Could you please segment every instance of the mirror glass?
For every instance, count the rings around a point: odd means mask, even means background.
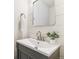
[[[52,0],[36,0],[34,1],[33,2],[33,12],[32,25],[37,26],[43,26],[54,25],[55,23],[55,12],[54,1]]]

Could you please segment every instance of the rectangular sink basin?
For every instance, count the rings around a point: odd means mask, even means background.
[[[54,44],[54,45],[44,41],[40,41],[35,39],[30,38],[26,38],[28,39],[17,40],[17,43],[21,44],[27,47],[40,53],[44,55],[49,57],[50,56],[61,46],[58,44]]]

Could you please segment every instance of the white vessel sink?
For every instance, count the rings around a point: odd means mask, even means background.
[[[28,39],[17,40],[17,43],[21,44],[27,47],[40,53],[49,57],[50,55],[51,57],[51,53],[52,54],[61,46],[58,44],[54,44],[54,45],[44,41],[40,41],[35,39],[30,38],[26,38]]]

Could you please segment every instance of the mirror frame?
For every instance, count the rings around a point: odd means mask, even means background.
[[[33,23],[34,18],[33,14],[35,14],[33,12],[34,8],[33,10],[34,3],[38,1],[39,0],[36,0],[32,2],[32,24],[30,24],[34,27],[43,27],[54,26],[56,25],[56,11],[55,4],[55,0],[54,0],[53,7],[54,5],[54,10],[55,14],[54,12],[55,16],[55,20],[54,24],[49,25],[51,24],[48,25],[34,25],[34,21]]]

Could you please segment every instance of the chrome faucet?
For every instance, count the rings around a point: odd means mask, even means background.
[[[44,41],[44,36],[43,38],[40,31],[39,30],[36,34],[37,38],[37,40],[41,40]]]

